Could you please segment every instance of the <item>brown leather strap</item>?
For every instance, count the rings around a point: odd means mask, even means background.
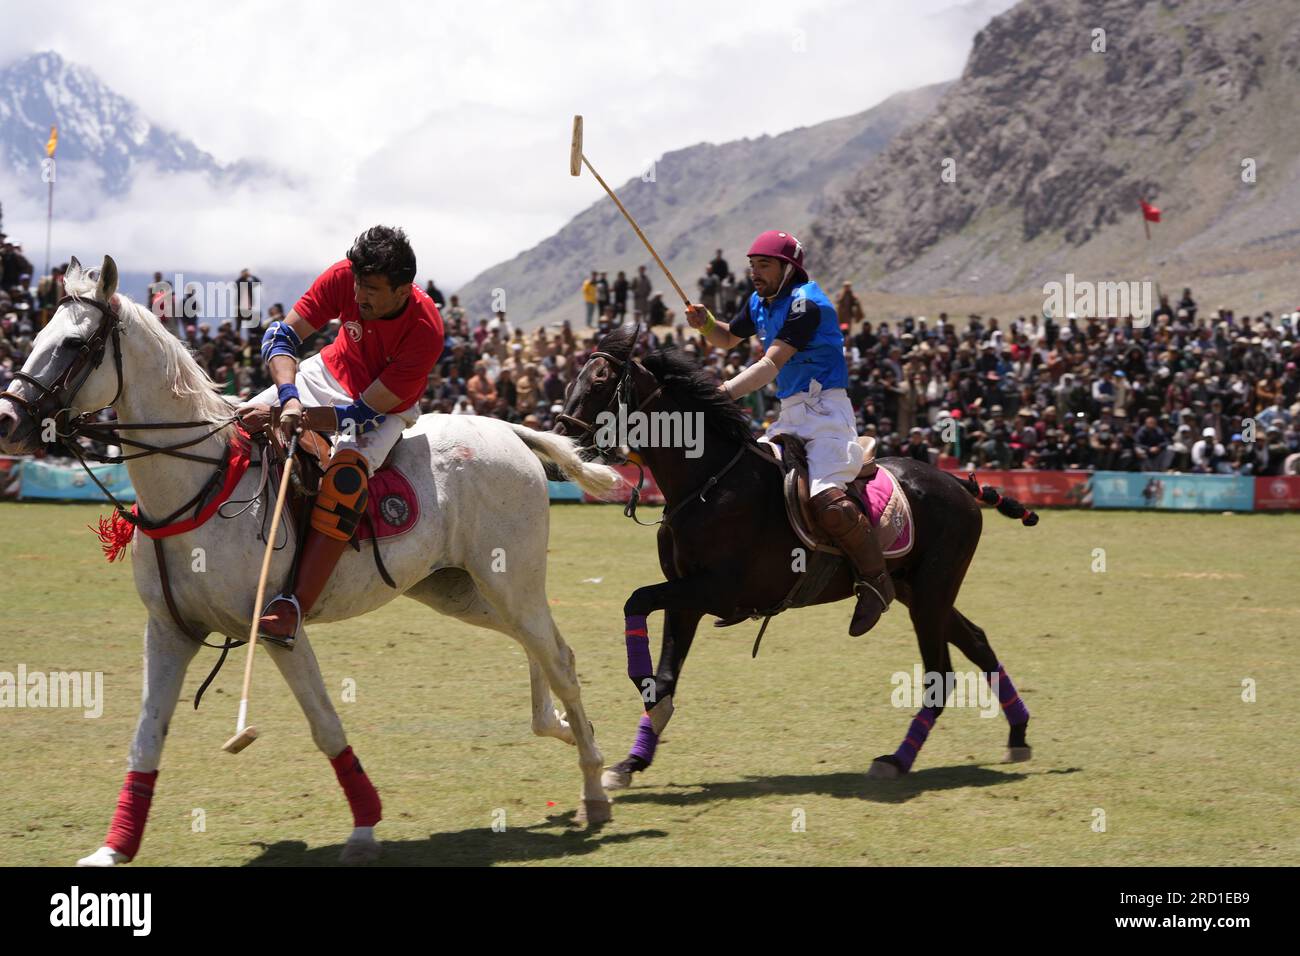
[[[169,612],[173,620],[181,631],[195,640],[200,640],[191,631],[181,618],[175,603],[169,579],[165,554],[161,538],[152,538],[155,552],[164,599]]]
[[[221,653],[216,663],[197,691],[194,700],[194,707],[196,711],[204,693],[220,671],[231,648],[243,645],[246,641],[226,638],[223,644],[219,645],[210,644],[206,639],[206,634],[201,635],[192,630],[182,619],[175,604],[168,573],[162,538],[153,538],[160,580],[166,605],[174,622],[183,634],[202,645],[219,649]]]

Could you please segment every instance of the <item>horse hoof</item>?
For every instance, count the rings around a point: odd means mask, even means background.
[[[886,780],[891,780],[898,779],[901,775],[900,769],[892,762],[879,758],[873,761],[867,773],[867,779]]]
[[[110,867],[130,861],[127,857],[107,846],[103,846],[91,854],[78,860],[77,867]]]
[[[604,824],[612,821],[612,805],[610,800],[590,799],[583,799],[576,815],[576,822],[590,826]]]
[[[602,776],[602,785],[606,791],[626,789],[631,786],[632,772],[615,767],[606,769]]]
[[[1006,763],[1025,762],[1030,760],[1032,756],[1032,748],[1029,746],[1013,746],[1007,748],[1003,762]]]
[[[368,840],[358,840],[348,839],[340,855],[340,862],[346,865],[357,865],[375,862],[381,856],[381,847],[378,841],[372,839]]]

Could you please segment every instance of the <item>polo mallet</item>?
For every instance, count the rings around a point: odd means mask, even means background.
[[[258,624],[265,596],[265,589],[274,550],[274,545],[294,465],[294,454],[299,436],[295,434],[291,439],[287,451],[285,468],[271,521],[253,609],[241,698],[238,712],[236,732],[223,746],[223,750],[232,754],[240,752],[257,739],[258,733],[256,728],[247,724],[247,716],[254,659],[258,633]]]
[[[586,166],[625,217],[672,285],[687,307],[691,304],[689,299],[629,212],[591,164],[583,152],[583,121],[581,115],[574,115],[570,161],[570,174],[575,177],[580,176],[582,164]]]

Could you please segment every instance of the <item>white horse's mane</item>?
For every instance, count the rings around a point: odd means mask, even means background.
[[[233,406],[219,394],[218,387],[198,363],[188,347],[168,331],[152,313],[123,293],[118,292],[119,314],[126,323],[130,332],[138,332],[148,337],[162,355],[162,373],[174,396],[191,400],[198,418],[216,423],[229,419],[233,413]],[[65,292],[75,300],[94,297],[98,286],[97,274],[85,269],[78,273],[70,269],[65,278]]]

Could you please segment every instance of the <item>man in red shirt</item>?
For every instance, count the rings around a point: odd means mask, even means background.
[[[239,410],[250,430],[265,427],[273,402],[280,404],[280,425],[286,437],[299,427],[334,433],[333,453],[313,509],[297,572],[294,593],[273,598],[259,621],[259,637],[292,648],[303,619],[310,612],[365,511],[369,475],[382,465],[404,430],[419,419],[419,400],[444,347],[443,324],[435,303],[415,284],[416,258],[403,230],[377,225],[360,234],[344,259],[322,272],[284,320],[272,323],[263,337],[262,352],[275,384]],[[343,323],[335,342],[299,364],[297,350],[309,336],[337,317]]]

